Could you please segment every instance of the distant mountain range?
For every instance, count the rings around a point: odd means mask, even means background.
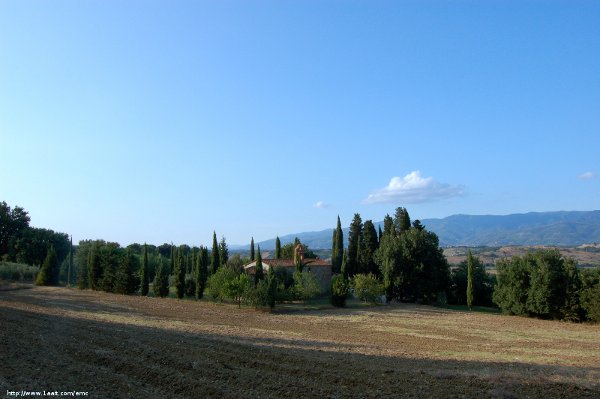
[[[497,215],[455,215],[440,219],[425,219],[421,221],[427,229],[434,232],[439,236],[441,245],[445,247],[452,246],[491,246],[514,245],[545,245],[572,246],[590,243],[600,243],[600,210],[589,211],[532,212],[523,214]],[[296,233],[280,237],[282,244],[293,242],[296,237],[313,249],[331,249],[333,228],[320,231]],[[261,249],[268,250],[273,250],[275,246],[275,238],[260,242]],[[235,246],[231,249],[248,249],[250,246]],[[348,228],[344,228],[344,239],[348,239]],[[375,223],[376,229],[382,222]]]

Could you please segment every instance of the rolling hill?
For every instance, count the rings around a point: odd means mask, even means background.
[[[521,214],[499,215],[454,215],[439,219],[427,219],[421,220],[427,229],[436,233],[439,237],[441,246],[492,246],[515,245],[546,245],[569,246],[600,242],[600,210],[587,211],[532,212]],[[332,229],[317,231],[296,233],[280,237],[282,244],[292,242],[296,237],[313,249],[331,249]],[[258,243],[264,250],[273,250],[275,245],[275,238]],[[348,234],[348,228],[344,228],[344,235],[347,240]],[[376,227],[383,223],[377,221]],[[246,248],[249,246],[242,246],[238,249]]]

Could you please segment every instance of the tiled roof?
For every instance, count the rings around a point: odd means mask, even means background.
[[[294,259],[263,259],[261,263],[268,265],[272,267],[279,267],[277,266],[286,267],[295,267]],[[320,267],[324,267],[328,266],[331,267],[332,265],[330,261],[319,259],[304,259],[303,266]]]

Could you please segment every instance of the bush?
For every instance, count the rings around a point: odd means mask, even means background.
[[[195,296],[196,290],[196,283],[195,278],[191,275],[186,275],[185,282],[185,295],[191,297]]]
[[[599,323],[600,323],[600,268],[595,268],[597,269],[585,270],[581,273],[582,287],[580,298],[582,307],[584,311],[586,319]]]
[[[382,283],[371,273],[367,274],[358,274],[354,276],[353,280],[354,292],[356,296],[364,302],[377,303],[379,299],[384,293],[384,288]]]
[[[261,279],[256,285],[253,284],[249,284],[244,293],[244,302],[249,305],[256,307],[264,307],[269,305],[268,282],[267,280]]]
[[[309,271],[296,271],[293,276],[294,282],[293,288],[294,294],[296,298],[301,300],[306,301],[319,296],[321,292],[319,283],[316,277]]]
[[[35,278],[38,271],[38,267],[15,263],[4,262],[0,262],[0,279],[4,280],[26,282],[33,282]]]
[[[222,267],[217,270],[217,272],[210,276],[207,282],[207,287],[210,297],[214,300],[218,300],[222,301],[228,297],[227,284],[234,280],[238,275],[234,270],[228,267]]]
[[[231,269],[234,274],[228,273],[225,276],[230,279],[225,280],[222,291],[222,295],[226,298],[234,300],[238,305],[238,307],[242,307],[241,306],[242,299],[248,295],[249,289],[253,286],[249,276],[244,273],[235,276],[236,272]],[[228,266],[220,269],[217,273],[223,269],[229,269]]]
[[[339,307],[344,307],[347,298],[349,294],[349,286],[348,282],[343,275],[338,275],[333,277],[332,281],[331,290],[331,302],[334,306]]]
[[[594,287],[584,290],[581,295],[581,304],[585,312],[588,319],[597,323],[600,323],[600,284],[596,284]]]
[[[497,263],[497,283],[493,296],[493,300],[505,313],[576,321],[582,318],[584,312],[581,307],[580,300],[580,294],[582,283],[576,263],[571,259],[564,259],[557,250],[545,250],[528,254],[523,257],[514,257],[509,260],[504,260]]]

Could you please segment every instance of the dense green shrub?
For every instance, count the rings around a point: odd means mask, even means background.
[[[25,282],[33,282],[35,278],[38,271],[38,267],[15,263],[7,262],[0,262],[0,280],[5,280]]]
[[[214,300],[218,300],[222,301],[227,298],[226,289],[226,285],[238,276],[238,273],[232,269],[228,267],[217,268],[217,272],[209,277],[207,283],[207,287],[210,297]]]
[[[235,271],[231,270],[233,273],[224,274],[224,278],[221,293],[224,298],[233,299],[241,308],[241,302],[249,293],[252,288],[252,283],[250,278],[247,274],[243,273],[236,275]],[[229,269],[228,267],[222,267],[216,272],[218,273],[222,270]]]
[[[355,296],[365,302],[376,303],[380,301],[380,297],[384,294],[384,287],[382,283],[378,280],[376,276],[371,273],[367,274],[358,274],[353,277],[352,282],[353,287]]]
[[[249,305],[253,306],[257,308],[261,307],[265,307],[269,305],[269,296],[268,289],[269,291],[268,281],[265,279],[261,279],[255,285],[251,284],[247,286],[245,292],[243,293],[244,297],[244,302]]]
[[[295,297],[298,299],[305,301],[312,299],[320,295],[321,291],[320,289],[320,285],[316,277],[309,271],[305,270],[306,271],[296,271],[293,276],[294,282],[293,289]]]
[[[344,307],[349,293],[349,283],[343,275],[337,275],[332,278],[331,293],[331,302],[334,306],[339,307]]]
[[[185,296],[190,297],[191,297],[195,296],[196,290],[196,281],[195,277],[190,274],[187,274],[185,278]]]
[[[581,274],[582,287],[580,296],[581,306],[584,312],[584,318],[595,322],[600,323],[600,268],[594,268],[596,269],[584,270]]]
[[[584,317],[584,312],[580,304],[581,282],[579,272],[573,260],[563,258],[557,250],[545,250],[498,262],[497,267],[497,284],[493,296],[493,300],[505,313],[577,321]]]

